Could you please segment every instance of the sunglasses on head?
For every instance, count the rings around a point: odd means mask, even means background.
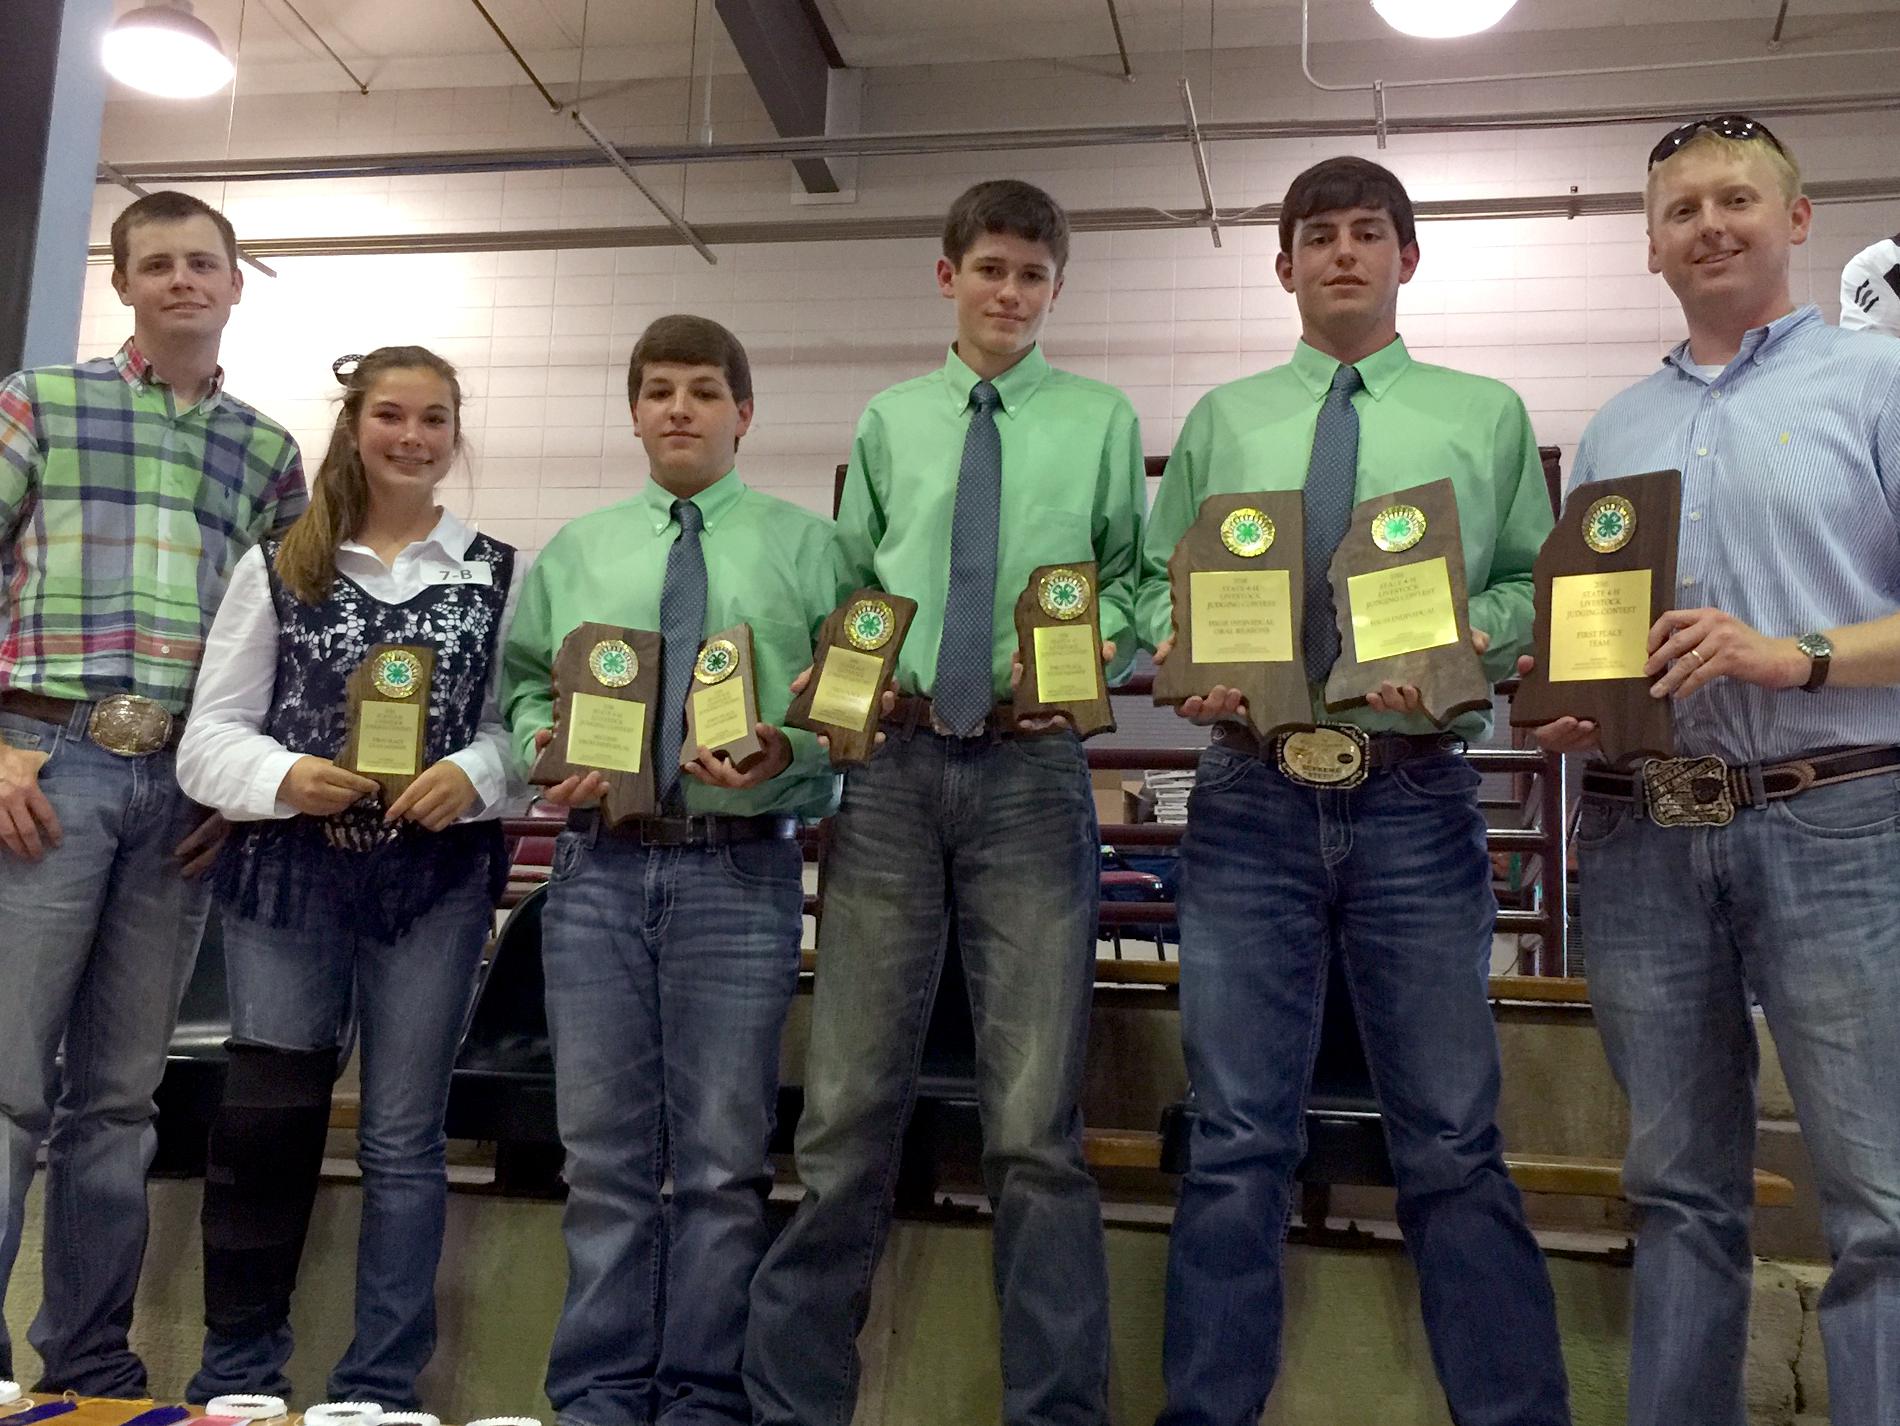
[[[1650,152],[1647,167],[1652,168],[1672,156],[1699,133],[1706,131],[1728,139],[1740,141],[1764,140],[1785,155],[1785,147],[1765,125],[1747,115],[1729,114],[1697,119],[1681,125],[1664,136]]]

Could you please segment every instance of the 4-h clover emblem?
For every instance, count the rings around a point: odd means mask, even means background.
[[[631,646],[622,640],[613,639],[598,642],[590,652],[588,662],[589,668],[595,678],[601,685],[612,688],[625,687],[633,681],[639,670],[638,658]]]
[[[867,652],[879,649],[889,642],[895,630],[895,614],[890,605],[880,600],[866,599],[853,604],[847,612],[844,623],[844,630],[847,641],[856,649]]]
[[[1081,617],[1090,608],[1092,597],[1089,580],[1079,571],[1066,567],[1053,570],[1043,576],[1038,587],[1038,603],[1043,612],[1051,617],[1067,621]]]
[[[1377,548],[1388,553],[1402,552],[1416,546],[1426,531],[1426,519],[1422,511],[1411,505],[1394,505],[1383,510],[1374,517],[1372,524],[1372,538]]]
[[[1225,547],[1234,554],[1246,558],[1253,558],[1265,553],[1273,544],[1276,534],[1274,522],[1261,511],[1251,507],[1242,507],[1234,510],[1224,519],[1220,527],[1220,537]]]
[[[1630,501],[1620,496],[1606,496],[1594,502],[1585,513],[1583,535],[1588,547],[1601,555],[1622,549],[1633,537],[1636,521],[1634,508]]]

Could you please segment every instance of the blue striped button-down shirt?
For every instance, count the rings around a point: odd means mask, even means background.
[[[1610,400],[1585,430],[1576,460],[1574,485],[1673,466],[1684,473],[1675,608],[1718,607],[1772,637],[1787,637],[1873,620],[1900,611],[1900,341],[1869,332],[1845,332],[1826,324],[1812,305],[1747,334],[1736,357],[1711,380],[1694,370],[1686,342],[1670,353],[1659,371]],[[1900,743],[1900,687],[1775,691],[1719,678],[1677,705],[1677,750],[1684,755],[1719,755],[1732,762],[1778,761],[1830,746]]]

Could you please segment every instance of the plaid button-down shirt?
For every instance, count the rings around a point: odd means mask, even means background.
[[[113,358],[19,372],[0,384],[0,687],[89,701],[123,692],[141,694],[181,713],[189,704],[206,634],[232,569],[246,548],[292,521],[307,503],[299,450],[287,430],[222,391],[222,371],[203,400],[183,411],[130,340]]]

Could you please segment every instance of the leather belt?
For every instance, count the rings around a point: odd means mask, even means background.
[[[794,839],[798,832],[798,819],[790,814],[765,814],[756,816],[706,815],[667,817],[629,818],[616,825],[608,825],[593,808],[570,812],[569,829],[651,848],[688,847],[707,848],[733,844]]]
[[[70,726],[77,711],[90,710],[85,721],[86,737],[100,747],[121,757],[145,756],[178,746],[186,722],[153,700],[135,694],[117,693],[95,703],[56,698],[25,690],[9,689],[0,692],[0,710],[63,727]]]
[[[1738,807],[1764,808],[1769,802],[1799,795],[1808,790],[1900,769],[1900,747],[1885,745],[1821,751],[1779,763],[1732,766],[1715,757],[1646,760],[1634,773],[1587,767],[1582,776],[1583,795],[1635,804],[1638,814],[1661,826],[1722,826],[1731,821]]]
[[[1453,734],[1408,734],[1387,732],[1366,734],[1365,763],[1368,771],[1387,771],[1407,761],[1448,752],[1462,751],[1466,746],[1463,738]],[[1278,739],[1270,739],[1263,743],[1249,726],[1223,722],[1214,725],[1211,731],[1212,742],[1231,753],[1273,760]]]
[[[920,695],[899,693],[896,698],[892,713],[882,721],[888,731],[910,734],[922,727],[943,737],[987,738],[993,741],[1001,738],[1032,735],[1024,734],[1017,728],[1012,703],[1000,702],[991,707],[983,727],[977,733],[966,735],[955,732],[937,716],[931,699]]]

